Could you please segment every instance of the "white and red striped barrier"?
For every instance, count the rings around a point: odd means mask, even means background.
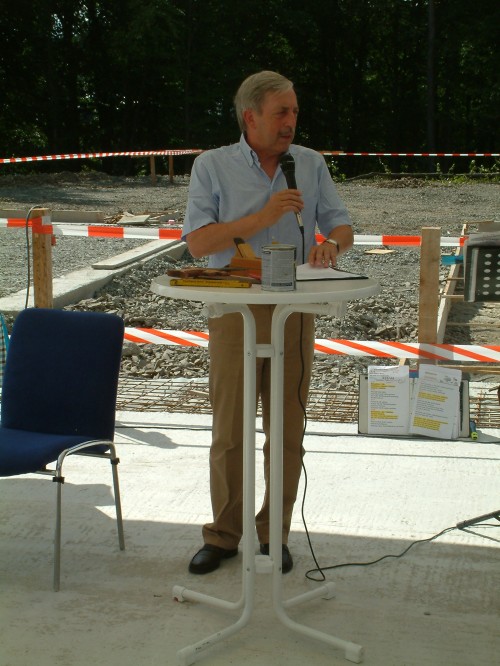
[[[456,152],[370,152],[362,151],[358,152],[340,151],[319,151],[322,155],[331,156],[361,156],[390,157],[499,157],[500,153],[490,152],[485,152],[481,153],[475,152],[468,152],[464,153]]]
[[[355,356],[371,356],[381,358],[395,358],[424,359],[440,361],[495,363],[500,362],[500,346],[490,345],[463,345],[416,343],[405,343],[394,341],[361,341],[334,339],[316,340],[315,351],[320,353]]]
[[[123,227],[111,224],[105,225],[86,225],[70,223],[64,223],[40,224],[41,218],[33,218],[28,221],[28,227],[32,227],[34,233],[62,236],[129,239],[158,239],[171,240],[180,239],[181,235],[181,230],[179,226],[173,226],[159,228],[147,227]],[[26,228],[26,220],[23,218],[0,218],[0,228]]]
[[[500,362],[500,346],[494,345],[461,345],[418,343],[405,343],[394,341],[363,341],[336,339],[315,339],[315,353],[345,356],[369,356],[381,358],[403,358],[437,360],[441,361],[495,363]],[[146,328],[125,328],[124,340],[130,342],[192,347],[208,347],[209,333],[193,331],[161,330]]]
[[[28,222],[28,226],[33,226],[34,233],[82,237],[123,238],[137,239],[146,238],[163,239],[167,240],[180,239],[181,235],[181,229],[172,225],[168,228],[145,227],[123,227],[115,225],[85,225],[69,223],[56,223],[40,225],[37,221],[41,218],[34,218]],[[406,246],[421,246],[421,235],[377,235],[355,234],[353,243],[361,245]],[[22,218],[0,218],[0,228],[25,228],[26,220]],[[467,236],[453,237],[441,237],[440,245],[444,247],[450,247],[463,246]],[[317,234],[317,241],[321,243],[324,238],[321,234]]]
[[[23,157],[0,158],[0,164],[38,162],[74,159],[101,158],[121,156],[137,157],[148,156],[169,156],[199,154],[204,151],[201,149],[162,149],[164,150],[141,151],[102,152],[88,153],[73,153]],[[383,152],[376,152],[360,151],[356,152],[348,151],[317,151],[326,156],[332,156],[391,157],[467,157],[471,158],[480,157],[499,157],[500,153],[496,152]]]
[[[150,156],[175,156],[197,154],[204,152],[200,149],[163,149],[165,150],[144,151],[108,152],[84,153],[77,153],[59,154],[39,156],[11,158],[0,158],[0,164],[14,163],[39,162],[61,160],[76,159],[97,158],[123,156],[135,157]]]
[[[126,326],[124,336],[125,341],[140,343],[147,343],[177,346],[196,347],[207,347],[209,338],[208,333],[192,331],[162,330],[143,328],[127,328]]]

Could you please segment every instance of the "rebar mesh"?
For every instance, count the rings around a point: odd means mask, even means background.
[[[118,392],[117,409],[125,411],[152,412],[211,413],[208,390],[208,379],[145,379],[126,377],[121,377]],[[331,388],[324,389],[310,388],[307,410],[309,420],[342,423],[358,422],[358,390],[356,385],[351,391],[347,392]],[[474,420],[478,428],[500,428],[500,407],[496,392],[485,391],[470,397],[470,418]]]

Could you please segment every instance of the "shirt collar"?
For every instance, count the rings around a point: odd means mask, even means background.
[[[239,143],[240,149],[247,162],[250,167],[256,164],[260,166],[260,162],[257,154],[250,146],[247,142],[244,133],[242,133],[240,139]],[[296,152],[294,144],[291,144],[288,151],[291,154],[295,156]]]
[[[259,160],[257,155],[253,149],[249,145],[246,140],[245,136],[242,132],[240,139],[239,145],[241,151],[247,162],[250,167],[254,164],[259,164]]]

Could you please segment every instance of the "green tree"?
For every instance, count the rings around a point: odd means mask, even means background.
[[[294,81],[301,107],[297,140],[314,148],[354,151],[422,151],[435,149],[447,151],[495,150],[497,143],[497,112],[499,101],[497,44],[500,21],[500,5],[497,0],[484,0],[474,6],[469,0],[320,0],[307,4],[300,0],[256,0],[250,5],[227,0],[0,0],[0,85],[3,93],[0,111],[0,149],[4,156],[67,152],[127,151],[182,147],[207,148],[238,140],[238,130],[231,103],[241,79],[261,69],[276,69]],[[362,159],[342,163],[352,172],[374,168]],[[137,161],[112,162],[114,169],[135,169]],[[430,16],[434,15],[434,38],[429,41]],[[111,168],[111,162],[102,161],[103,168]]]

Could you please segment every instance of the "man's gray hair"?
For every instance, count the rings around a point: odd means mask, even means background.
[[[262,71],[248,77],[243,81],[238,90],[234,99],[234,105],[239,126],[241,131],[244,132],[246,128],[243,116],[245,109],[251,109],[260,112],[266,94],[270,92],[275,93],[286,92],[293,88],[293,83],[283,76],[276,72],[270,71]]]

